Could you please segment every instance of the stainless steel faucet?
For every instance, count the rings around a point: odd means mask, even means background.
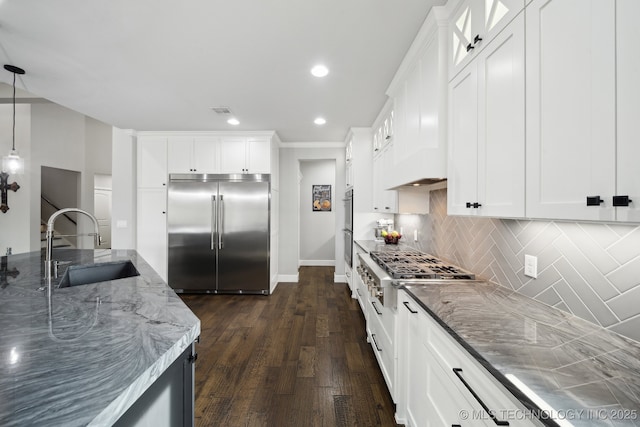
[[[54,223],[58,216],[71,212],[75,212],[86,215],[93,221],[95,232],[87,235],[95,236],[95,242],[99,245],[101,241],[98,222],[93,214],[77,208],[65,208],[57,211],[50,216],[47,225],[46,237],[47,241],[46,248],[45,267],[44,278],[48,280],[49,294],[51,291],[51,279],[57,276],[57,271],[58,261],[52,260],[53,241],[54,233]],[[81,234],[77,234],[76,236],[81,236]],[[53,271],[51,271],[55,269],[55,275]]]

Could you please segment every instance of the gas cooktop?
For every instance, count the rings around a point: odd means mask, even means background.
[[[446,263],[431,255],[416,251],[406,250],[398,251],[372,251],[370,254],[372,259],[390,275],[394,279],[460,279],[475,280],[474,274],[454,266]]]

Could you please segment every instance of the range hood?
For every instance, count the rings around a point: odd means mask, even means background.
[[[413,187],[428,186],[439,183],[444,182],[448,179],[446,178],[423,178],[418,180],[407,183],[397,187],[395,187],[395,189],[399,189],[409,187]]]

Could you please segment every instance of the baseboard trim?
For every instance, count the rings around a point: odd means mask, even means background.
[[[278,282],[281,282],[286,283],[284,282],[290,283],[294,283],[298,282],[299,276],[298,274],[293,274],[295,275],[279,275],[278,278]]]
[[[334,283],[347,283],[347,280],[346,275],[342,274],[341,275],[335,274],[334,275]]]
[[[335,266],[335,260],[299,260],[299,266]]]

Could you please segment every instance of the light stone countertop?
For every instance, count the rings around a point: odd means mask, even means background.
[[[640,343],[496,284],[483,281],[445,280],[441,281],[426,281],[422,284],[402,286],[416,302],[497,379],[530,409],[530,402],[506,376],[512,374],[533,391],[555,410],[559,418],[577,427],[588,426],[640,426]],[[366,252],[414,248],[391,245],[369,240],[355,242]],[[533,412],[541,408],[533,406]]]
[[[575,426],[640,426],[640,344],[584,320],[495,284],[481,281],[445,281],[404,287],[416,302],[420,305],[508,389],[534,411],[542,408],[528,405],[520,390],[506,377],[510,373],[532,390],[556,411],[558,419],[563,419]]]
[[[173,291],[135,251],[117,250],[76,250],[54,249],[53,259],[71,261],[76,264],[131,260],[141,276],[54,290],[50,305],[46,292],[39,289],[43,284],[43,254],[38,252],[1,257],[0,292],[0,423],[3,427],[34,425],[59,426],[112,425],[144,392],[200,335],[200,321]]]

